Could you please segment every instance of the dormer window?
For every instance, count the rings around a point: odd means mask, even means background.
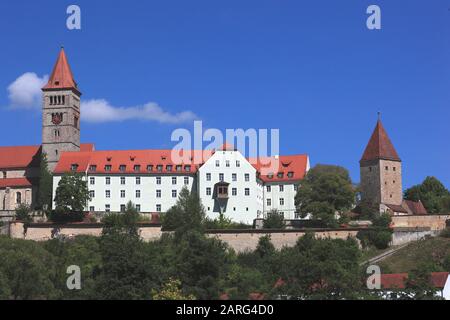
[[[185,171],[188,172],[192,171],[191,170],[191,165],[186,165],[185,167]]]
[[[149,172],[153,171],[153,165],[147,165],[147,171]]]
[[[278,178],[283,178],[284,175],[283,172],[279,172],[277,175]]]
[[[157,167],[156,167],[158,172],[161,172],[163,169],[163,165],[157,165]]]
[[[141,168],[141,166],[139,165],[135,165],[134,168],[135,173],[136,172],[140,172]]]
[[[291,170],[290,172],[288,172],[287,176],[290,178],[292,178],[294,174]]]
[[[107,157],[107,161],[110,162],[112,159],[112,157]]]
[[[73,171],[77,171],[78,167],[78,164],[72,164],[71,167],[72,172]]]
[[[167,171],[170,172],[172,171],[172,165],[167,165],[166,168]]]
[[[166,160],[166,156],[161,156],[161,158],[164,162]]]
[[[119,167],[119,171],[124,172],[126,169],[126,165],[120,165]]]
[[[90,165],[89,170],[91,172],[96,172],[97,166],[95,165]]]
[[[133,161],[135,160],[135,156],[130,156],[130,160]]]
[[[176,168],[177,173],[178,172],[182,171],[182,165],[177,165]]]
[[[270,173],[266,176],[270,179],[274,178],[273,177],[273,173]]]
[[[111,165],[105,165],[105,171],[109,172],[110,170],[111,172],[111,167],[112,169]]]

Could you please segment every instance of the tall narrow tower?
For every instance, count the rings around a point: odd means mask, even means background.
[[[81,93],[78,89],[69,65],[63,48],[61,48],[54,68],[47,84],[42,88],[43,94],[42,133],[42,150],[47,156],[48,164],[50,171],[53,171],[59,159],[61,153],[65,151],[80,151],[80,101]]]
[[[370,201],[375,204],[384,204],[401,205],[403,197],[402,194],[402,170],[401,161],[382,124],[379,118],[378,121],[361,159],[360,164],[361,184],[362,198]]]

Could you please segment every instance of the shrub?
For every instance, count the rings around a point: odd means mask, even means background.
[[[31,209],[28,205],[24,204],[21,204],[17,207],[16,212],[16,220],[21,221],[27,223],[32,221],[31,213]]]
[[[273,210],[269,212],[268,211],[266,219],[264,220],[263,227],[266,229],[281,229],[285,228],[284,218],[277,210]]]
[[[442,231],[440,235],[442,237],[446,238],[450,238],[450,228],[448,227]]]
[[[51,211],[48,217],[50,221],[54,222],[55,223],[63,223],[78,222],[82,222],[85,215],[84,212],[67,212],[64,208],[60,207],[59,207],[54,210]]]

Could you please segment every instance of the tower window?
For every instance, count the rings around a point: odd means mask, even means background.
[[[372,172],[372,167],[369,167],[369,172]]]
[[[16,195],[16,200],[17,204],[21,204],[22,202],[22,196],[21,192],[17,192]]]
[[[386,165],[385,170],[388,171],[388,166],[387,167]]]
[[[396,171],[396,167],[393,167],[393,171],[395,172]]]

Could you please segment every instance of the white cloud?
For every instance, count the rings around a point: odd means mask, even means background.
[[[48,75],[44,75],[41,79],[36,73],[28,72],[20,76],[13,82],[9,85],[7,89],[9,93],[10,107],[13,108],[21,108],[25,109],[40,108],[41,104],[41,100],[42,94],[41,89],[48,81]]]
[[[85,101],[82,100],[81,111],[82,120],[95,123],[108,122],[116,122],[128,120],[140,120],[155,121],[160,123],[175,124],[191,121],[198,118],[192,111],[184,111],[177,113],[171,113],[163,109],[156,103],[150,102],[140,106],[124,107],[118,107],[112,106],[109,102],[104,99],[93,99]],[[48,81],[48,74],[40,78],[36,73],[28,72],[20,76],[8,86],[9,98],[9,107],[15,109],[37,109],[41,108],[42,98],[42,93],[41,89]]]
[[[171,113],[164,110],[157,104],[152,102],[140,106],[126,107],[114,107],[107,101],[103,99],[94,99],[82,102],[81,111],[81,116],[83,121],[96,123],[105,122],[115,122],[129,120],[143,120],[156,121],[162,123],[174,124],[191,121],[197,119],[197,117],[192,111],[185,111],[177,113]]]

